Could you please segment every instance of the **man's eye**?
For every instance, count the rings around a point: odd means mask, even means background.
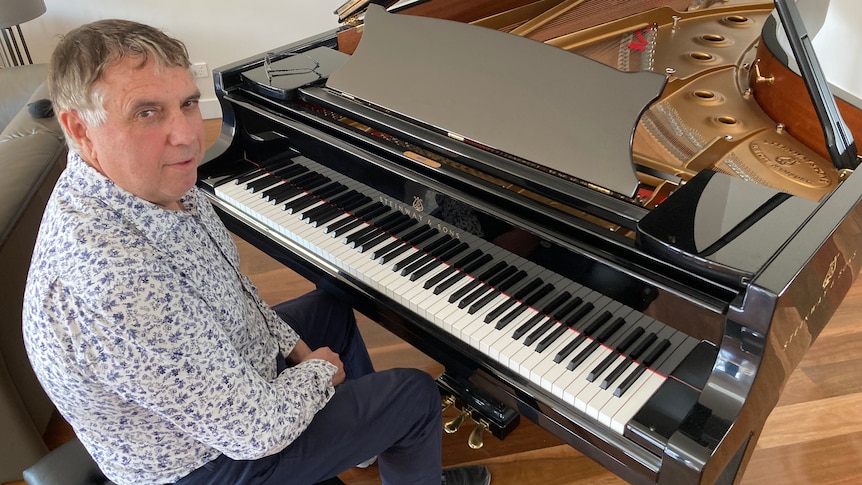
[[[145,109],[147,110],[143,110],[139,111],[137,116],[140,118],[148,118],[153,116],[156,114],[156,110],[152,109]]]
[[[186,101],[183,105],[183,107],[188,108],[193,108],[198,106],[199,104],[199,100],[195,99],[194,100],[190,100]]]

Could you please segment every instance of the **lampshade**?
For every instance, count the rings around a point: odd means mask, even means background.
[[[34,19],[46,12],[46,8],[44,0],[0,0],[0,28],[6,28],[24,23]]]

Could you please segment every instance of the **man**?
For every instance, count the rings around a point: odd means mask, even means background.
[[[198,105],[200,95],[190,73],[188,55],[182,43],[147,25],[108,19],[83,26],[62,38],[51,60],[49,83],[54,108],[70,146],[69,162],[47,206],[34,253],[25,296],[24,327],[26,349],[42,385],[106,475],[119,484],[184,483],[243,483],[302,484],[320,482],[376,455],[384,484],[401,484],[489,483],[485,467],[465,467],[441,471],[440,403],[437,389],[429,375],[411,368],[374,373],[351,310],[319,291],[271,309],[260,300],[256,288],[239,270],[237,250],[224,227],[194,185],[204,149],[203,125]]]

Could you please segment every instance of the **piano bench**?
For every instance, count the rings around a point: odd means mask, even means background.
[[[23,477],[27,485],[113,485],[100,470],[81,442],[76,438],[55,449],[49,453],[23,472]],[[315,485],[346,485],[337,476]]]

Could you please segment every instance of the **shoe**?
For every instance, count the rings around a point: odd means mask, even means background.
[[[476,465],[465,466],[443,469],[441,485],[490,485],[491,477],[489,470],[484,466]]]
[[[364,469],[370,466],[376,461],[377,457],[378,456],[374,456],[369,459],[363,462],[356,465],[357,468]]]

